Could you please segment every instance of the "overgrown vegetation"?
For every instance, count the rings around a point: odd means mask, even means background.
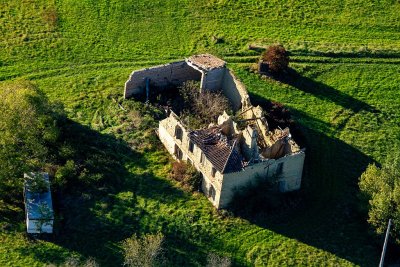
[[[378,167],[374,164],[370,164],[364,173],[360,177],[359,185],[361,193],[360,195],[362,202],[363,210],[368,212],[368,221],[374,229],[376,233],[383,234],[386,230],[389,219],[393,219],[393,231],[391,232],[397,243],[400,243],[400,162],[400,153],[396,148],[388,157],[381,168]]]
[[[172,169],[169,175],[169,177],[179,182],[181,186],[191,192],[200,190],[201,182],[201,174],[194,168],[195,167],[184,162],[180,162],[176,161],[172,163]]]
[[[49,182],[45,179],[43,174],[41,173],[31,173],[25,178],[25,182],[29,188],[32,192],[41,193],[48,191],[49,186]]]
[[[211,123],[216,123],[219,115],[223,114],[224,110],[228,113],[232,113],[230,106],[229,101],[221,92],[215,92],[207,90],[203,90],[201,93],[199,82],[189,81],[184,83],[179,89],[179,93],[183,100],[183,105],[182,110],[180,113],[182,121],[192,129],[197,129],[207,127]]]
[[[159,266],[165,264],[163,261],[163,244],[164,236],[159,233],[158,234],[152,235],[148,234],[140,238],[135,235],[131,237],[124,240],[122,246],[124,250],[124,259],[125,257],[124,265],[130,267],[152,267]]]
[[[208,255],[206,267],[217,267],[215,266],[222,267],[230,267],[231,265],[231,261],[228,257],[220,256],[216,254],[212,253],[209,253]]]
[[[55,152],[54,147],[58,140],[60,132],[58,125],[61,115],[58,113],[59,109],[49,102],[46,96],[32,84],[28,82],[16,82],[3,84],[0,89],[0,196],[4,199],[15,199],[22,187],[24,173],[39,170],[54,160]],[[32,186],[39,190],[42,184],[40,177],[31,181]]]

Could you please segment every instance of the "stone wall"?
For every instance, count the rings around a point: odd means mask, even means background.
[[[246,89],[245,85],[237,79],[231,71],[227,69],[222,81],[222,90],[224,94],[230,101],[235,112],[236,111],[247,108],[251,105],[249,96]]]
[[[128,98],[134,95],[141,94],[145,93],[146,78],[150,79],[150,83],[153,85],[161,88],[171,84],[174,85],[179,85],[186,81],[191,80],[201,81],[201,73],[191,67],[184,61],[176,62],[167,64],[144,69],[133,71],[129,78],[125,84],[124,98]]]
[[[213,69],[207,72],[203,72],[202,78],[201,81],[201,87],[202,91],[204,89],[212,91],[220,90],[222,86],[223,78],[226,71],[226,68],[216,68],[218,69]]]
[[[272,159],[253,164],[244,168],[241,172],[222,174],[217,171],[213,178],[211,174],[213,165],[206,157],[202,163],[200,159],[202,152],[195,144],[193,152],[189,151],[189,143],[188,132],[180,122],[178,117],[172,112],[169,117],[159,122],[159,138],[171,155],[175,154],[175,145],[180,148],[183,154],[182,160],[189,162],[194,165],[197,170],[201,172],[203,177],[202,186],[202,190],[215,207],[220,208],[226,208],[232,199],[236,190],[252,181],[258,176],[264,178],[272,178],[276,173],[279,163],[283,163],[283,167],[278,179],[279,187],[279,191],[286,192],[300,189],[305,155],[303,151],[277,159]],[[181,141],[175,137],[175,130],[176,126],[181,127],[183,133]],[[215,197],[213,198],[208,194],[212,185],[215,191]]]
[[[161,141],[164,145],[170,154],[174,156],[175,149],[175,145],[180,148],[183,154],[182,160],[187,162],[193,165],[197,170],[201,172],[203,178],[202,185],[202,189],[205,194],[217,209],[219,205],[219,199],[221,192],[221,188],[223,176],[218,170],[213,178],[211,174],[212,172],[212,165],[210,161],[205,157],[202,163],[200,159],[202,154],[201,148],[200,150],[195,144],[194,147],[193,152],[189,151],[189,141],[188,132],[180,122],[178,117],[172,112],[169,117],[161,121],[160,120],[158,132]],[[175,137],[175,130],[176,126],[181,127],[183,133],[181,141]],[[208,193],[212,185],[215,191],[215,196],[213,199]]]
[[[277,168],[279,163],[283,163],[283,168],[278,180],[279,186],[279,190],[282,192],[287,192],[300,189],[303,169],[303,165],[305,157],[304,151],[296,154],[286,156],[275,160],[273,159],[254,164],[247,167],[242,171],[240,172],[224,174],[221,194],[219,204],[219,208],[225,208],[231,201],[236,190],[254,180],[254,178],[258,176],[262,178],[271,178],[276,174]]]

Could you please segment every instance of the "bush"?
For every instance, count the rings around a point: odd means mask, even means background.
[[[229,101],[221,92],[213,92],[206,90],[200,93],[200,83],[193,81],[186,81],[180,88],[180,94],[183,99],[183,110],[181,115],[183,122],[191,128],[195,129],[204,127],[208,126],[211,122],[216,122],[219,115],[223,114],[224,110],[228,113],[232,113]]]
[[[209,253],[207,259],[207,267],[227,267],[231,266],[231,260],[227,257],[218,255],[213,253]]]
[[[262,61],[267,63],[268,65],[269,70],[274,73],[280,73],[287,70],[288,69],[289,61],[289,55],[288,53],[282,45],[271,45],[262,55]]]
[[[162,246],[164,241],[164,236],[160,233],[153,235],[148,234],[141,238],[137,237],[135,234],[128,238],[123,241],[122,245],[124,252],[124,265],[131,267],[150,267],[155,266],[162,265],[163,261],[163,250]]]
[[[76,177],[77,173],[77,168],[73,160],[68,160],[65,164],[64,166],[59,167],[55,175],[55,181],[56,185],[61,186],[59,187],[63,186]]]
[[[59,266],[64,267],[98,267],[100,266],[94,258],[90,257],[84,262],[83,262],[76,256],[72,256],[68,258],[67,258],[65,262]],[[51,264],[50,266],[52,266]]]
[[[201,182],[201,176],[200,174],[194,167],[183,162],[173,162],[172,165],[172,169],[169,177],[179,182],[184,188],[189,190],[190,191],[196,191],[200,188]]]
[[[397,243],[400,243],[400,155],[397,151],[397,154],[392,156],[387,159],[381,168],[378,167],[374,164],[369,165],[365,172],[361,176],[359,180],[361,207],[363,210],[368,212],[368,221],[377,234],[382,234],[385,232],[387,225],[389,219],[393,219],[393,229],[392,233]]]

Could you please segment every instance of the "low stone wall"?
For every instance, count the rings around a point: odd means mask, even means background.
[[[124,98],[128,98],[134,95],[141,94],[145,93],[146,78],[150,79],[150,83],[153,85],[161,88],[171,84],[174,85],[179,85],[186,81],[191,80],[201,81],[201,73],[191,67],[184,61],[178,61],[180,62],[175,62],[144,69],[133,71],[129,78],[125,84]]]

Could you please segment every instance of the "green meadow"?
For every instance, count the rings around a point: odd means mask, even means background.
[[[41,240],[30,239],[25,233],[24,209],[22,195],[19,203],[0,202],[0,266],[27,266],[60,265],[72,256],[84,261],[92,256],[101,266],[117,266],[123,263],[121,241],[135,233],[139,235],[161,232],[166,236],[165,256],[170,266],[206,266],[209,252],[231,258],[234,266],[376,266],[379,261],[382,240],[374,238],[363,214],[358,209],[358,178],[370,162],[381,163],[400,143],[400,2],[393,0],[380,1],[332,0],[307,1],[213,0],[202,1],[176,0],[97,0],[0,0],[0,85],[17,80],[29,80],[43,90],[50,100],[62,103],[69,119],[66,123],[66,139],[89,167],[91,177],[102,177],[100,184],[85,184],[84,175],[81,182],[84,186],[55,195],[57,218],[55,235]],[[257,217],[243,218],[215,210],[209,201],[200,193],[188,193],[168,177],[172,159],[153,133],[158,121],[164,115],[136,100],[122,100],[124,83],[133,70],[181,59],[194,53],[213,53],[222,58],[247,87],[254,104],[261,104],[271,101],[281,102],[290,110],[296,126],[296,136],[307,149],[302,185],[294,206],[275,213],[260,211]],[[280,42],[291,52],[291,70],[286,78],[279,81],[254,74],[251,70],[259,55],[259,51],[249,50],[249,46],[265,47]]]

